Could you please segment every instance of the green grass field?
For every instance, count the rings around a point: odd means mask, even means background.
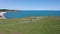
[[[14,19],[0,19],[0,34],[60,34],[60,16],[56,17],[55,15],[54,17],[52,16],[50,17],[48,17],[36,19],[26,18]]]

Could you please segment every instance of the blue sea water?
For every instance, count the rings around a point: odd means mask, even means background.
[[[44,10],[46,11],[38,10],[24,10],[22,11],[10,12],[5,13],[4,16],[7,18],[20,18],[33,16],[60,16],[60,11],[56,10],[57,11],[51,10]]]

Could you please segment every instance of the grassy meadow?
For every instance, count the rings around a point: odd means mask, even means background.
[[[48,16],[50,17],[46,17],[38,18],[40,17],[34,18],[35,17],[31,18],[33,17],[22,18],[10,19],[0,19],[0,34],[60,34],[60,16]]]

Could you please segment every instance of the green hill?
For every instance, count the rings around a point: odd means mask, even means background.
[[[59,17],[53,16],[55,17],[51,16],[53,17],[49,17],[37,18],[29,18],[31,17],[26,18],[14,19],[1,19],[0,22],[0,34],[60,34],[60,17],[58,16]]]

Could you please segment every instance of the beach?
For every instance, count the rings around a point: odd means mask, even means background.
[[[4,14],[7,12],[0,12],[0,19],[6,19],[6,17],[4,17]]]

